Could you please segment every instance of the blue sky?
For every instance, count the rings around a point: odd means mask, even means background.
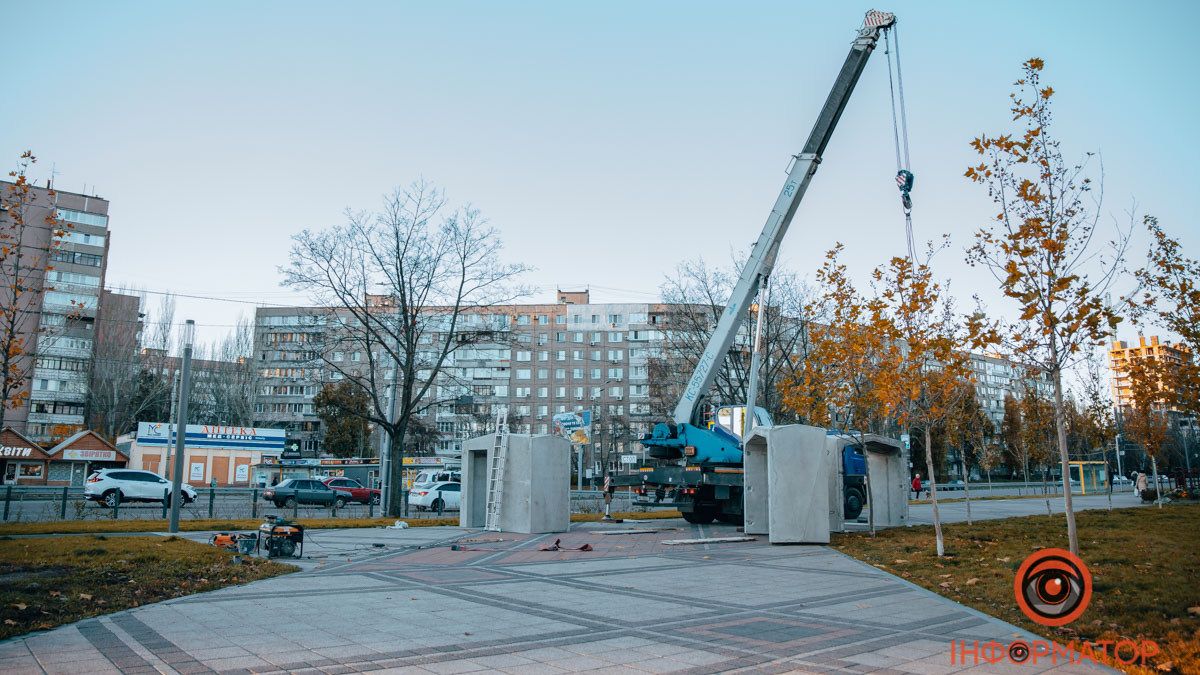
[[[340,222],[344,208],[373,208],[388,189],[423,176],[445,187],[454,202],[472,201],[502,231],[509,257],[536,265],[527,281],[543,289],[534,300],[550,299],[556,287],[592,286],[594,301],[651,301],[664,277],[682,259],[702,256],[719,263],[753,241],[849,47],[867,4],[820,2],[546,2],[202,2],[9,2],[0,4],[7,64],[0,108],[0,159],[32,147],[63,190],[90,190],[112,201],[109,284],[278,303],[303,300],[278,285],[292,233]],[[918,238],[950,233],[956,245],[935,261],[960,297],[978,293],[1001,311],[990,278],[966,266],[959,251],[992,210],[985,194],[962,178],[972,137],[1007,125],[1007,94],[1024,58],[1042,56],[1057,94],[1057,131],[1069,156],[1097,150],[1105,160],[1106,214],[1120,220],[1136,201],[1200,255],[1200,232],[1191,207],[1199,180],[1195,123],[1200,95],[1196,50],[1176,26],[1194,26],[1200,18],[1197,3],[1039,2],[987,3],[897,2],[884,8],[899,14],[910,124]],[[847,244],[847,258],[861,273],[904,250],[903,222],[896,196],[885,59],[879,50],[868,66],[781,252],[784,266],[808,274],[837,239]],[[195,318],[205,339],[218,337],[248,305],[180,299],[177,319]]]

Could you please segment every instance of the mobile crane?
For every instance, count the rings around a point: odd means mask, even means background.
[[[743,459],[740,430],[772,425],[769,412],[753,405],[756,369],[752,363],[750,386],[752,421],[726,428],[715,418],[711,426],[701,420],[702,400],[713,383],[755,297],[765,285],[774,265],[780,244],[821,160],[822,155],[877,42],[896,22],[895,14],[873,10],[869,10],[801,153],[795,155],[783,187],[748,258],[715,329],[676,406],[671,422],[658,423],[641,441],[650,457],[661,460],[677,460],[673,464],[647,469],[627,478],[629,483],[640,483],[639,493],[656,492],[660,499],[667,489],[675,495],[673,500],[689,522],[703,524],[718,519],[727,522],[742,522]],[[861,452],[847,444],[843,457],[843,470],[849,477],[853,472],[862,473]],[[906,212],[912,207],[907,195],[912,185],[912,173],[901,169],[897,180]],[[847,515],[858,516],[847,494]],[[859,489],[854,481],[847,480],[847,490]],[[857,493],[859,511],[865,491]]]

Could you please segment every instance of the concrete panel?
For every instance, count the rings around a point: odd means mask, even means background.
[[[829,532],[845,532],[844,503],[844,488],[842,452],[848,441],[843,437],[826,433],[825,442],[826,449],[825,459],[827,463],[828,479],[826,484],[828,491],[827,513]]]
[[[743,491],[744,533],[749,534],[769,534],[769,494],[767,436],[767,429],[755,428],[747,437],[743,444]]]
[[[766,501],[767,521],[766,532],[772,544],[797,543],[829,543],[829,514],[830,452],[824,429],[802,425],[787,425],[768,429],[755,428],[744,443],[748,449],[745,479],[752,491],[747,491],[746,533],[762,533],[762,502]],[[765,455],[765,482],[763,478],[763,455]]]
[[[562,532],[568,530],[570,511],[569,483],[570,469],[570,443],[558,436],[509,435],[506,454],[500,522],[501,530],[518,533]],[[463,487],[460,526],[482,528],[486,523],[487,467],[491,464],[495,436],[489,435],[467,440],[463,446]]]
[[[910,489],[908,475],[908,454],[899,440],[877,436],[868,436],[866,457],[870,479],[869,506],[872,510],[874,523],[877,528],[903,526],[908,523],[908,496]]]

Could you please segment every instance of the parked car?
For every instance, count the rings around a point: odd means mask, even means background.
[[[420,510],[438,511],[459,510],[461,503],[461,483],[444,481],[426,485],[421,487],[415,487],[409,493],[409,504]]]
[[[112,508],[124,502],[160,502],[170,503],[171,481],[149,471],[121,469],[102,469],[92,473],[85,481],[84,495],[86,499],[102,503],[106,506]],[[186,483],[181,486],[181,492],[185,504],[193,502],[196,498],[196,491]]]
[[[267,488],[263,494],[265,500],[271,502],[277,507],[284,507],[291,508],[298,504],[333,505],[339,494],[319,480],[313,479],[290,478],[273,487]]]
[[[363,504],[373,504],[377,506],[380,502],[381,494],[379,489],[367,488],[356,480],[344,477],[326,477],[321,481],[337,493],[336,504],[340,508],[351,502]]]
[[[461,483],[461,472],[458,470],[448,470],[441,469],[437,470],[421,470],[414,479],[412,484],[414,488],[421,487],[426,487],[441,482],[450,482]]]

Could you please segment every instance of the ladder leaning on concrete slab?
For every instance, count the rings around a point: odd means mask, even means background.
[[[484,530],[497,532],[501,531],[500,521],[503,492],[503,483],[509,434],[507,419],[507,408],[503,406],[497,414],[495,440],[488,467],[486,513]]]

